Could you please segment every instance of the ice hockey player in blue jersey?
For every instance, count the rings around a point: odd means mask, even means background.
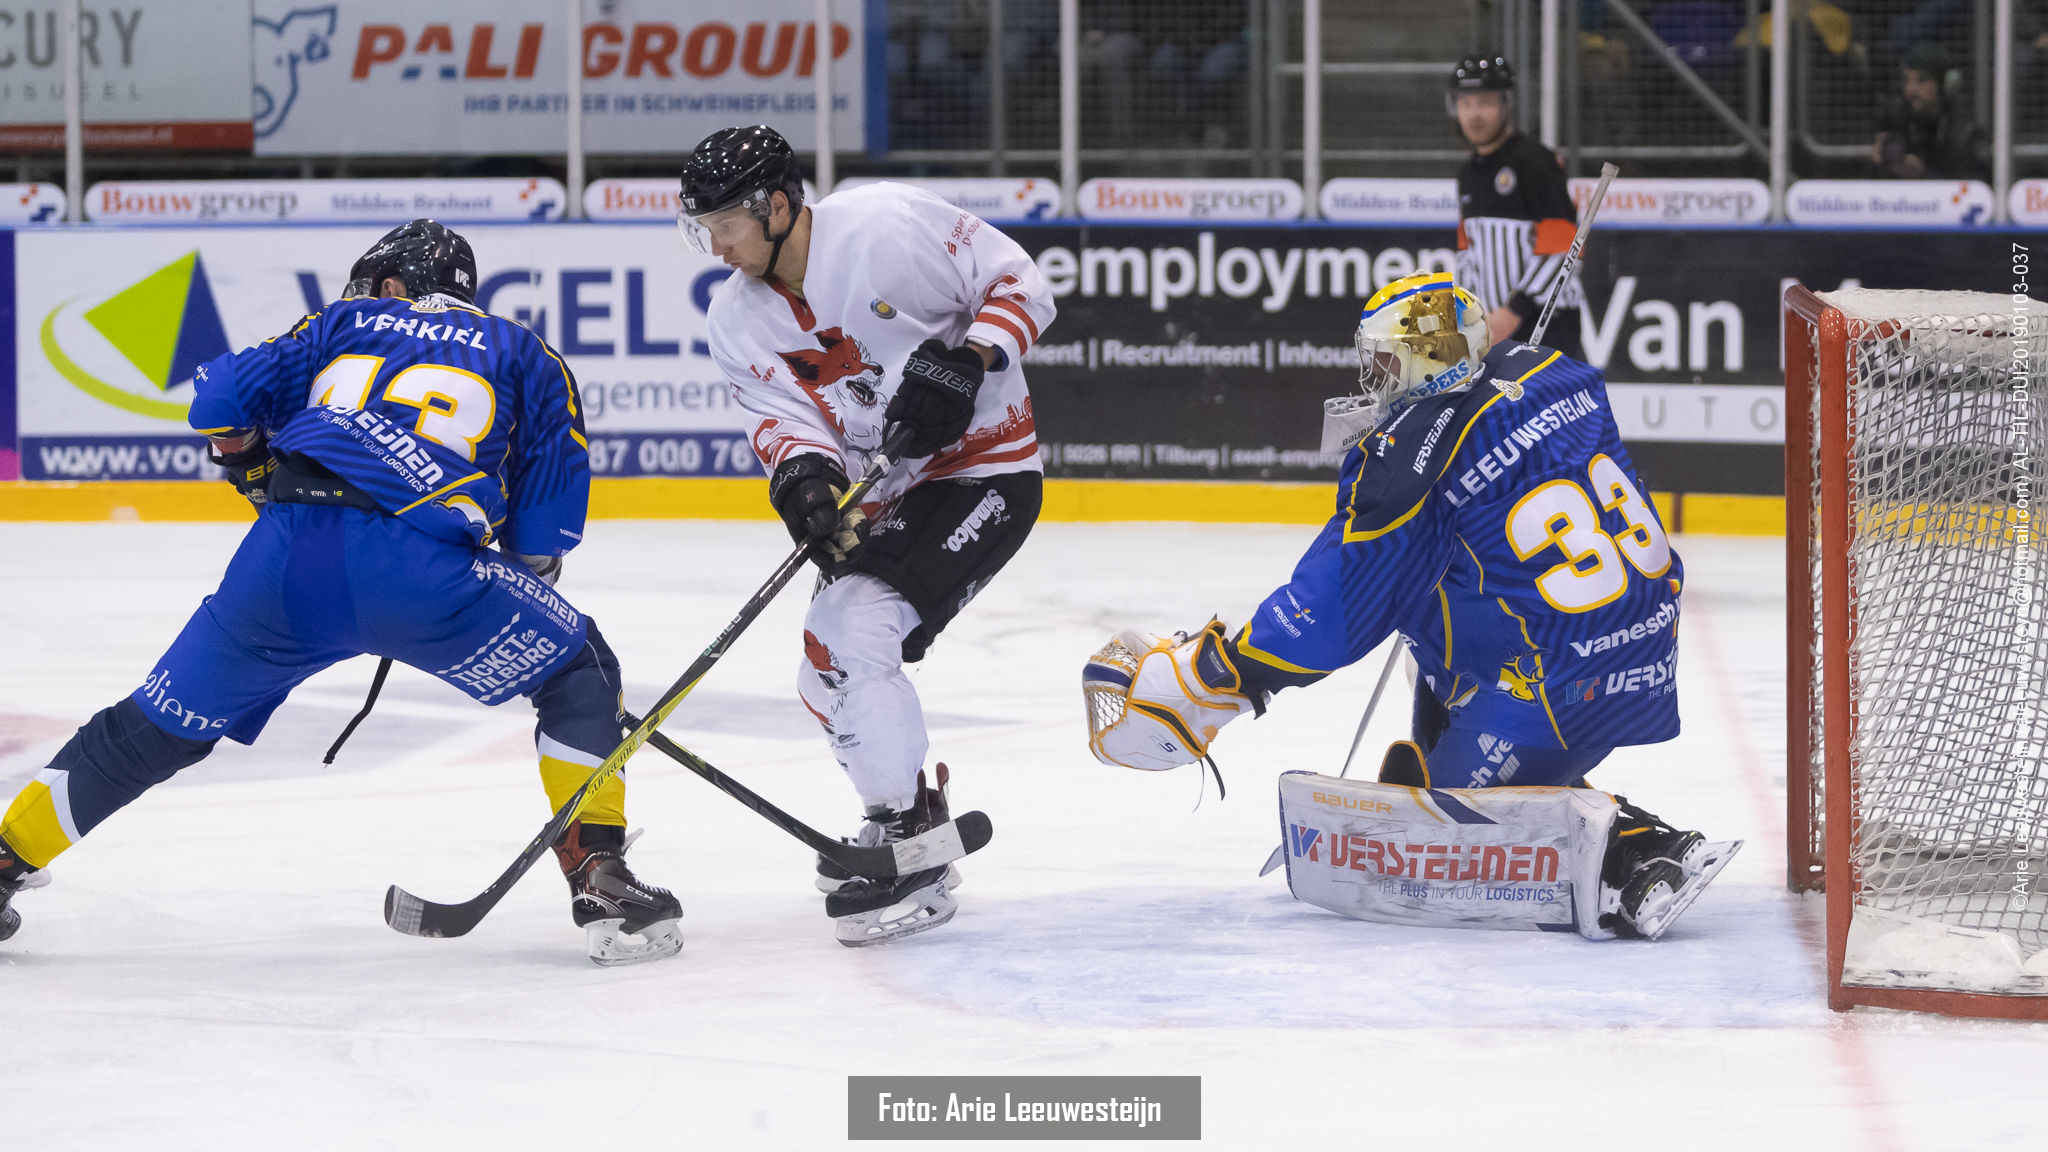
[[[1423,274],[1387,284],[1366,303],[1356,334],[1364,396],[1341,470],[1334,513],[1283,584],[1231,635],[1220,622],[1170,638],[1123,632],[1088,665],[1093,752],[1106,763],[1160,770],[1202,759],[1220,727],[1242,715],[1263,713],[1276,692],[1309,684],[1361,659],[1397,632],[1417,666],[1411,734],[1384,757],[1382,783],[1434,789],[1577,787],[1617,747],[1668,741],[1679,732],[1676,685],[1678,607],[1685,571],[1619,437],[1599,371],[1547,347],[1511,342],[1489,348],[1483,308],[1445,274]],[[1611,885],[1631,898],[1610,910],[1627,936],[1639,911],[1662,916],[1700,866],[1701,835],[1676,829],[1623,801],[1614,825],[1622,851],[1608,859]]]
[[[0,941],[19,928],[19,912],[7,905],[34,873],[148,788],[206,757],[221,737],[250,744],[295,685],[332,664],[367,652],[422,669],[491,706],[524,695],[536,706],[539,771],[551,807],[563,804],[622,739],[619,665],[594,623],[553,589],[565,554],[582,539],[590,473],[574,376],[553,349],[526,327],[475,308],[476,266],[466,239],[428,219],[389,232],[354,264],[344,298],[301,320],[282,336],[199,366],[189,418],[258,514],[219,585],[133,693],[93,717],[15,798],[0,822]],[[669,956],[681,947],[676,897],[637,879],[625,863],[624,782],[617,774],[593,794],[555,849],[570,886],[573,915],[599,964]]]

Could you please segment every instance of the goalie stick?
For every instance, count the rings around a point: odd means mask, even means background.
[[[1393,670],[1403,650],[1401,644],[1397,642],[1392,647],[1357,727],[1351,746],[1339,775],[1340,779],[1347,778],[1349,770]],[[1263,877],[1278,868],[1283,861],[1285,848],[1284,829],[1283,842],[1274,848],[1260,870],[1259,876]]]
[[[655,705],[527,844],[508,868],[477,896],[458,904],[443,904],[423,899],[395,885],[388,887],[384,903],[384,921],[396,931],[415,936],[456,937],[471,931],[569,827],[589,793],[623,767],[726,652],[729,647],[806,563],[811,544],[799,543],[688,668],[662,695]],[[842,510],[855,507],[892,466],[909,433],[901,427],[889,435],[861,478],[849,488],[837,506]]]

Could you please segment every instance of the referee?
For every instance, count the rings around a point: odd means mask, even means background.
[[[1549,148],[1515,130],[1511,116],[1515,76],[1506,58],[1497,56],[1462,58],[1453,71],[1446,100],[1449,111],[1474,153],[1459,172],[1458,282],[1487,305],[1490,338],[1529,340],[1577,228],[1576,212],[1559,159]],[[1545,335],[1545,344],[1582,360],[1581,310],[1586,298],[1576,272],[1565,284]]]

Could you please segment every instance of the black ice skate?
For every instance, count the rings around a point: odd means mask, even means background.
[[[13,937],[20,925],[20,914],[9,906],[13,896],[28,885],[28,878],[37,871],[19,860],[4,841],[0,841],[0,942]]]
[[[572,823],[554,847],[571,891],[573,922],[587,930],[589,955],[596,964],[608,966],[632,963],[674,955],[683,944],[677,922],[683,913],[678,899],[667,890],[641,882],[623,861],[623,854],[638,834],[628,837],[622,827],[579,823]]]
[[[1624,938],[1658,939],[1703,892],[1741,846],[1742,841],[1708,842],[1699,832],[1678,830],[1650,813],[1617,796],[1620,809],[1611,830],[1602,875],[1603,914],[1599,923]]]
[[[842,945],[857,947],[886,943],[940,926],[952,918],[958,907],[950,891],[953,868],[949,865],[885,881],[851,876],[826,897],[826,912],[836,920],[836,935]],[[937,767],[938,788],[927,788],[922,772],[918,777],[916,798],[910,808],[898,812],[879,805],[868,810],[860,838],[872,837],[875,844],[897,843],[927,831],[951,819],[945,792],[949,777],[944,764]],[[822,860],[820,886],[824,880]]]
[[[816,856],[816,889],[828,896],[838,893],[856,879],[855,875],[821,853]],[[854,837],[841,837],[843,843],[865,847],[875,847],[885,843],[882,825],[868,818]],[[962,876],[957,866],[949,864],[946,870],[945,884],[948,891],[956,890],[961,884]],[[949,782],[947,767],[942,763],[937,766],[938,788],[942,801]],[[939,823],[948,817],[941,816]],[[877,809],[885,814],[887,809]]]

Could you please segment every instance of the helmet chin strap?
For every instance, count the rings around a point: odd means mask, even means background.
[[[771,242],[771,252],[764,276],[773,276],[777,263],[785,242],[793,232],[797,219],[797,213],[792,211],[790,223],[779,236],[769,232],[768,220],[762,219],[763,236]]]

